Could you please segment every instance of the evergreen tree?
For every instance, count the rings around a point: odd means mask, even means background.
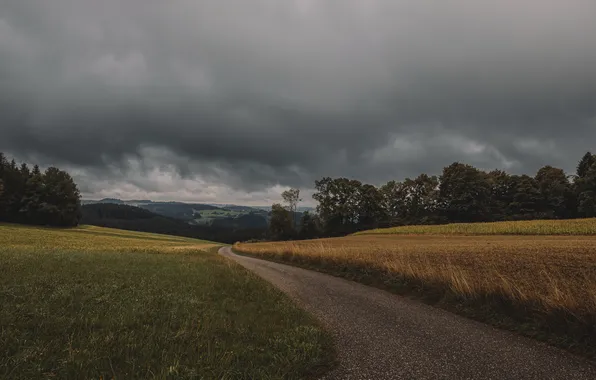
[[[578,178],[584,178],[591,167],[596,161],[596,158],[589,152],[587,152],[582,158],[578,164],[576,173]]]
[[[45,193],[43,175],[37,165],[35,165],[26,183],[25,190],[23,197],[22,207],[20,211],[25,220],[36,220],[40,221],[41,215],[40,211],[44,196],[44,191]]]
[[[56,168],[50,168],[43,175],[37,165],[31,171],[25,163],[18,166],[13,159],[9,164],[4,155],[0,152],[0,182],[2,186],[0,193],[0,221],[33,224],[57,226],[76,226],[80,218],[80,195],[76,185],[69,174]]]

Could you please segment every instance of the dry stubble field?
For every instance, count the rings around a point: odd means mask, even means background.
[[[464,315],[510,329],[592,357],[596,350],[596,236],[486,236],[366,234],[341,238],[323,239],[307,241],[244,244],[235,244],[235,251],[278,261],[288,262],[391,290],[398,293],[416,296],[428,302]]]

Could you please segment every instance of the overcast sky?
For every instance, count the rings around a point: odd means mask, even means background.
[[[0,150],[20,160],[65,168],[73,174],[85,198],[111,197],[270,205],[287,185],[301,188],[308,195],[316,179],[326,176],[345,176],[376,184],[425,172],[436,175],[450,162],[463,161],[484,169],[502,168],[510,172],[534,174],[541,165],[550,164],[572,171],[585,150],[596,150],[596,2],[592,0],[446,0],[440,1],[352,0],[0,0]]]

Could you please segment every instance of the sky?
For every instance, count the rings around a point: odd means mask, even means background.
[[[439,175],[443,167],[458,160],[486,170],[498,168],[513,173],[533,174],[543,165],[553,165],[572,172],[584,152],[596,149],[596,3],[592,0],[446,0],[442,1],[366,0],[0,0],[0,151],[21,161],[66,169],[73,175],[85,199],[116,198],[264,205],[281,200],[280,193],[288,187],[300,187],[306,205],[310,204],[314,181],[323,177],[349,177],[377,185],[426,173]]]

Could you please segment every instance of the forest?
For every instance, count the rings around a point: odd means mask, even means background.
[[[43,173],[36,164],[31,170],[26,163],[19,165],[14,160],[8,161],[4,154],[0,152],[0,222],[6,222],[63,227],[70,227],[78,225],[81,215],[80,193],[72,177],[66,172],[54,167],[47,168]]]
[[[292,202],[285,206],[277,204],[273,206],[270,227],[271,238],[275,240],[301,239],[330,236],[340,236],[367,229],[407,225],[547,219],[587,218],[596,216],[596,156],[588,152],[580,159],[575,174],[567,175],[564,170],[551,166],[541,167],[534,176],[509,174],[501,170],[484,171],[467,164],[457,162],[445,167],[439,176],[421,174],[415,178],[407,178],[402,181],[390,181],[379,187],[348,178],[323,178],[315,182],[316,193],[312,196],[318,203],[316,215],[306,214],[299,223],[294,223],[291,216]]]

